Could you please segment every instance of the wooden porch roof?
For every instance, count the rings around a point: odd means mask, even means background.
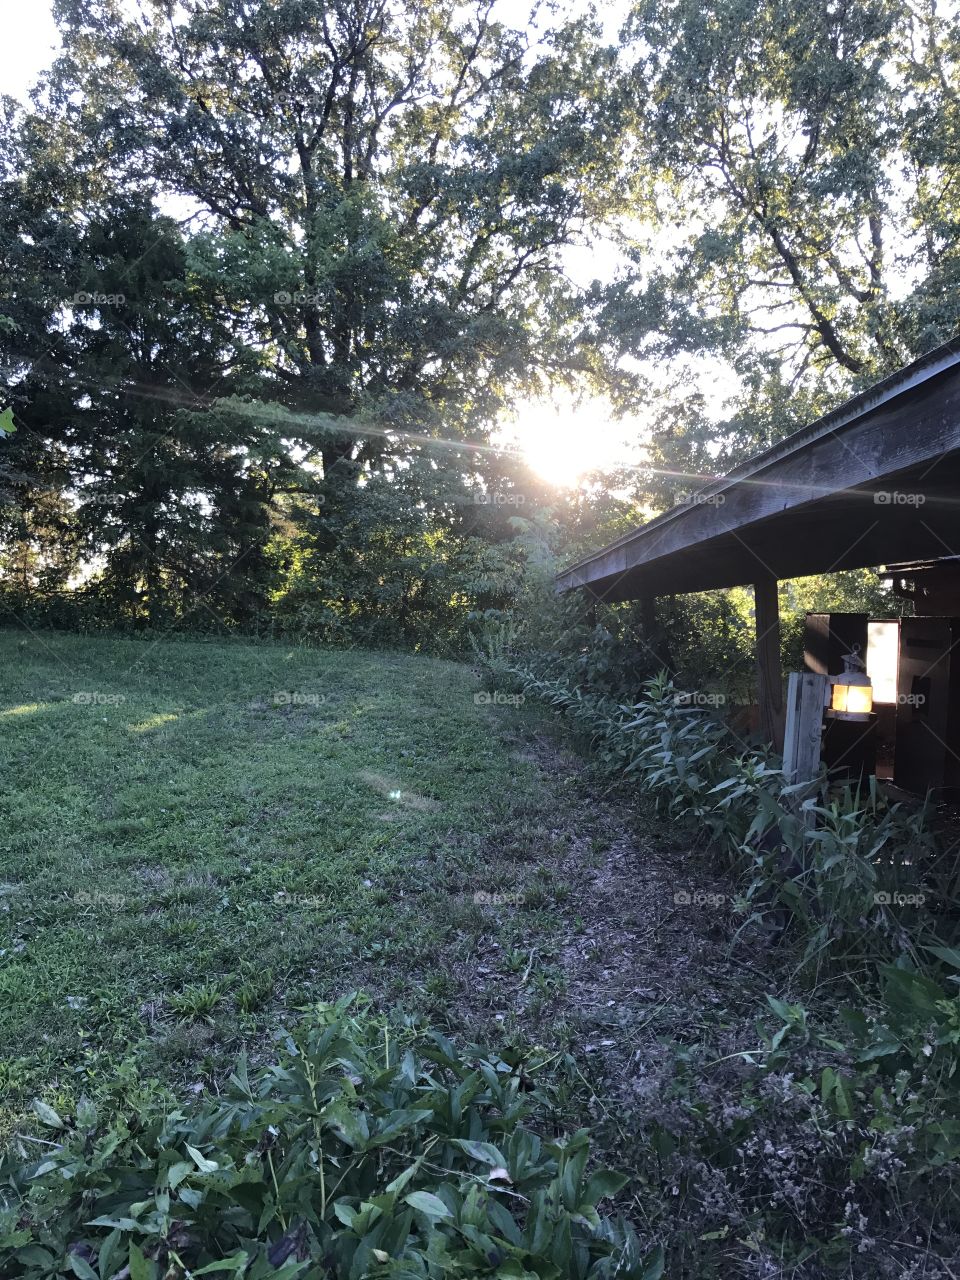
[[[557,575],[558,591],[586,588],[595,597],[611,601],[735,586],[770,578],[784,578],[960,554],[960,338],[933,351],[691,495],[688,500]]]

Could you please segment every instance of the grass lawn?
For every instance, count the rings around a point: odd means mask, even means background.
[[[544,1008],[552,995],[550,958],[563,927],[551,908],[565,893],[547,854],[567,837],[557,833],[565,779],[550,794],[535,764],[518,753],[511,708],[476,705],[477,682],[468,667],[419,657],[262,645],[97,638],[2,631],[0,645],[0,1094],[9,1101],[5,1129],[36,1093],[65,1105],[114,1073],[122,1058],[134,1053],[142,1069],[187,1090],[214,1083],[242,1045],[268,1054],[270,1029],[297,1007],[362,985],[384,1003],[423,1013],[447,1028],[504,1016],[496,983],[486,984],[477,954],[495,922],[500,967],[523,974]]]

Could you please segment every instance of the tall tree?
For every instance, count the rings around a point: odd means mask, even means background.
[[[203,608],[241,622],[261,609],[269,575],[265,550],[272,533],[272,505],[279,489],[302,479],[270,416],[235,398],[258,385],[256,360],[234,345],[214,302],[200,295],[188,274],[186,246],[176,225],[140,201],[85,211],[84,224],[76,229],[57,294],[46,303],[58,322],[25,351],[12,352],[8,394],[16,411],[21,464],[33,460],[37,479],[16,484],[7,523],[13,545],[8,570],[20,586],[62,586],[70,573],[95,574],[97,589],[115,616],[157,622]],[[26,258],[36,288],[44,276],[35,254]],[[51,577],[51,566],[64,564],[63,548],[72,549],[67,570]],[[53,533],[61,553],[52,555]]]
[[[194,246],[194,270],[231,307],[234,333],[265,356],[277,399],[300,413],[331,415],[318,452],[329,487],[352,486],[362,467],[397,448],[395,429],[482,436],[507,396],[546,377],[589,376],[600,358],[578,346],[580,299],[563,277],[561,252],[599,214],[612,180],[610,101],[604,81],[612,59],[588,20],[564,23],[537,36],[497,21],[492,0],[466,6],[447,0],[277,0],[269,5],[241,0],[139,0],[135,18],[120,0],[58,0],[65,51],[51,79],[48,103],[77,165],[121,186],[141,186],[202,213],[207,229]]]
[[[939,196],[956,182],[957,33],[893,0],[824,4],[817,0],[709,0],[645,0],[635,8],[627,30],[633,51],[627,89],[646,162],[639,179],[665,221],[681,228],[667,266],[650,289],[680,346],[721,348],[744,368],[775,357],[770,373],[800,380],[809,368],[836,389],[870,380],[902,364],[921,346],[951,336],[960,313],[954,304],[940,307],[939,321],[922,336],[905,320],[906,296],[922,307],[937,293],[933,274],[952,256],[953,200],[949,218]]]

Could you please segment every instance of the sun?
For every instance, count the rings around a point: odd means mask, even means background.
[[[629,463],[633,450],[623,437],[631,435],[631,425],[611,419],[608,407],[601,401],[556,401],[532,400],[517,404],[511,420],[504,424],[502,434],[504,442],[518,449],[531,468],[548,483],[558,488],[576,488],[588,473]]]

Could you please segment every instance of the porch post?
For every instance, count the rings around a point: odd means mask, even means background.
[[[783,750],[784,714],[780,646],[780,628],[777,579],[773,574],[766,574],[757,579],[754,585],[756,644],[760,730],[764,738],[778,751]]]

